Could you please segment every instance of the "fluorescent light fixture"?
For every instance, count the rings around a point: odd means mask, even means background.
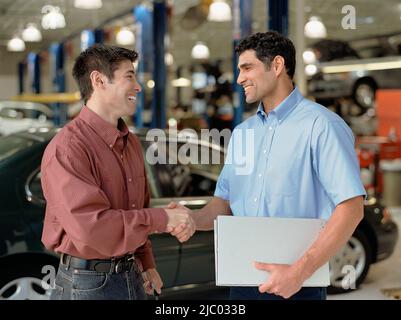
[[[42,40],[42,35],[40,31],[35,24],[31,23],[28,23],[26,28],[23,30],[22,35],[22,39],[27,42],[38,42]]]
[[[191,80],[188,79],[183,77],[182,77],[175,79],[171,81],[172,86],[175,87],[190,87],[191,85]]]
[[[60,8],[56,6],[46,5],[42,8],[42,13],[44,14],[42,18],[42,25],[43,29],[53,29],[64,28],[66,25],[65,17],[64,16],[61,12]]]
[[[326,28],[322,22],[319,17],[314,16],[313,15],[305,25],[304,32],[304,33],[306,37],[315,39],[322,38],[326,38],[327,36],[327,32]]]
[[[394,60],[394,57],[392,61],[374,61],[367,63],[356,63],[347,65],[327,66],[322,66],[321,68],[322,72],[327,73],[348,72],[365,70],[363,71],[372,70],[378,70],[397,69],[401,69],[401,59]]]
[[[212,4],[210,5],[207,20],[219,22],[230,21],[232,20],[231,8],[230,7],[225,1],[221,0],[214,0]]]
[[[208,59],[210,55],[210,52],[208,47],[202,42],[197,42],[193,48],[192,49],[191,54],[192,58],[197,59]]]
[[[7,50],[9,51],[16,52],[20,52],[25,50],[25,44],[23,40],[19,37],[18,36],[14,36],[11,40],[8,41],[7,46]]]
[[[127,27],[123,27],[117,32],[116,36],[116,40],[117,44],[124,45],[130,45],[134,44],[135,40],[135,37],[133,32]]]
[[[102,0],[75,0],[74,2],[74,6],[77,8],[84,9],[98,9],[102,7]]]

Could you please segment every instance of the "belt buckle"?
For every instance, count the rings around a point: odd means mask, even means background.
[[[119,273],[123,270],[123,266],[121,262],[123,262],[123,259],[119,260],[115,263],[115,273]]]

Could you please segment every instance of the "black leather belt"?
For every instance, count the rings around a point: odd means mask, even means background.
[[[131,271],[135,263],[135,259],[132,254],[123,256],[123,257],[112,259],[92,259],[88,260],[79,258],[65,254],[61,254],[60,261],[61,264],[68,268],[101,272],[110,273],[119,273],[124,272]]]

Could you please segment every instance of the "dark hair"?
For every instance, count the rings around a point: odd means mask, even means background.
[[[77,83],[83,100],[84,100],[85,104],[92,94],[93,90],[90,78],[91,71],[98,71],[105,75],[110,80],[112,80],[114,76],[114,72],[122,60],[129,60],[132,62],[136,61],[138,54],[136,51],[114,46],[95,44],[95,45],[87,49],[80,54],[75,61],[72,74]]]
[[[275,56],[279,55],[283,57],[285,62],[286,71],[291,80],[294,77],[296,62],[295,58],[296,52],[295,48],[291,40],[287,38],[275,31],[270,31],[263,33],[256,33],[241,40],[235,50],[239,55],[248,50],[254,50],[257,58],[265,64],[269,70],[271,63]]]

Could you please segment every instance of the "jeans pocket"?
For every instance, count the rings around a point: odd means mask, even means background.
[[[64,291],[63,287],[59,286],[60,285],[55,284],[53,289],[51,291],[50,296],[50,300],[62,300]]]
[[[74,291],[87,292],[98,290],[101,290],[106,284],[108,277],[107,273],[98,272],[94,271],[74,269],[72,277],[72,286]]]

